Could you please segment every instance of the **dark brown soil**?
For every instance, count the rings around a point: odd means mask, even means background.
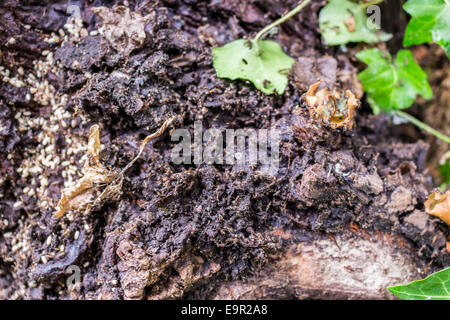
[[[310,74],[292,71],[290,85],[284,95],[266,96],[247,83],[216,78],[211,59],[211,48],[252,34],[293,7],[296,1],[155,1],[129,2],[130,9],[151,18],[145,26],[145,44],[125,56],[100,35],[79,33],[61,42],[44,41],[64,28],[67,18],[65,1],[6,1],[0,3],[0,64],[19,79],[35,73],[37,79],[19,87],[4,81],[0,83],[0,250],[0,299],[36,299],[211,298],[222,282],[251,278],[266,266],[273,265],[288,248],[299,243],[313,243],[315,239],[343,234],[356,229],[374,234],[379,232],[401,238],[412,248],[411,254],[425,273],[450,265],[450,256],[445,245],[449,230],[444,223],[424,213],[423,204],[435,184],[427,171],[428,144],[402,137],[387,115],[373,116],[366,105],[359,108],[354,130],[332,129],[311,119],[301,96],[312,82],[323,76],[336,87],[360,90],[354,77],[359,66],[349,54],[323,45],[318,31],[317,13],[325,1],[315,1],[300,14],[283,25],[274,37],[289,55],[310,67]],[[121,196],[104,204],[88,214],[73,212],[58,221],[53,215],[69,172],[74,165],[73,181],[78,180],[89,129],[94,124],[101,124],[104,149],[100,160],[109,168],[122,169],[137,153],[142,139],[159,128],[171,116],[177,117],[171,128],[193,129],[194,120],[201,120],[205,129],[269,128],[274,126],[282,130],[280,170],[276,176],[262,175],[258,167],[242,169],[229,165],[174,165],[169,158],[174,144],[167,133],[148,144],[142,157],[126,172]],[[84,27],[89,33],[103,25],[91,7],[118,5],[123,1],[79,1]],[[66,288],[67,268],[72,265],[81,267],[81,283],[70,291]],[[38,61],[50,61],[38,77]],[[65,96],[57,113],[51,98],[59,101]],[[53,54],[53,61],[42,55],[47,50]],[[57,118],[60,112],[68,112],[70,117]],[[46,134],[51,134],[51,142],[43,143]],[[38,88],[29,100],[30,87]],[[278,230],[291,234],[289,238],[283,237]],[[45,166],[58,156],[61,161]]]

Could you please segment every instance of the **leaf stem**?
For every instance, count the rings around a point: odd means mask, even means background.
[[[259,40],[262,36],[263,35],[271,29],[286,21],[287,20],[301,11],[311,0],[305,0],[300,3],[292,10],[282,17],[264,28],[260,31],[258,33],[255,37],[254,39],[255,41]]]
[[[397,110],[398,111],[394,111],[397,115],[409,121],[421,129],[422,129],[432,134],[436,137],[450,144],[450,137],[445,135],[426,124],[412,116],[407,113]]]

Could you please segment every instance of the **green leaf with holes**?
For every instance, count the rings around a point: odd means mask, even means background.
[[[239,79],[250,81],[256,88],[269,95],[274,93],[283,94],[287,86],[288,82],[287,76],[294,62],[294,60],[283,52],[281,47],[277,42],[269,40],[252,40],[238,39],[223,46],[212,50],[213,58],[213,65],[217,73],[218,77],[234,80]]]
[[[391,39],[392,35],[381,31],[378,25],[372,19],[368,19],[366,12],[366,8],[363,3],[357,3],[347,0],[332,0],[319,12],[319,27],[325,44],[330,45],[339,45],[351,42],[357,42],[374,43],[382,41],[387,41]]]
[[[450,0],[410,0],[403,5],[404,10],[409,13],[412,17],[406,29],[403,41],[404,46],[408,46],[418,44],[430,42],[435,42],[443,47],[448,57],[450,58]]]
[[[359,52],[356,57],[368,65],[367,69],[357,75],[368,95],[368,100],[375,114],[379,113],[380,111],[389,112],[410,107],[414,102],[418,94],[426,99],[432,98],[432,90],[427,80],[427,76],[414,59],[412,53],[408,50],[399,50],[394,63],[389,53],[374,48]]]
[[[414,281],[409,284],[405,285],[396,286],[387,288],[393,294],[402,299],[409,300],[450,300],[450,268],[448,268],[433,274],[422,280]]]

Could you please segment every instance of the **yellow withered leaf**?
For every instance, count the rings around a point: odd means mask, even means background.
[[[101,148],[100,139],[100,129],[98,125],[93,125],[90,130],[88,142],[88,157],[82,169],[83,176],[75,186],[67,188],[62,192],[62,196],[58,204],[57,212],[55,213],[55,217],[60,217],[64,215],[67,210],[74,210],[88,212],[99,202],[119,193],[123,179],[119,178],[117,182],[110,184],[117,176],[117,173],[109,170],[104,167],[99,160],[99,156]],[[97,189],[106,185],[105,190],[97,197]]]
[[[100,138],[100,129],[98,125],[91,126],[88,142],[88,157],[82,169],[83,176],[75,186],[67,188],[63,191],[55,216],[58,218],[64,215],[67,210],[75,210],[79,212],[89,213],[95,207],[110,199],[117,199],[120,195],[124,174],[137,160],[141,156],[148,141],[160,136],[173,121],[176,117],[171,117],[165,121],[161,127],[154,133],[146,137],[142,142],[139,152],[121,171],[115,170],[108,170],[100,161],[100,153],[101,149]]]
[[[433,192],[424,203],[426,212],[431,215],[438,217],[450,226],[450,190],[443,194],[437,192]]]
[[[318,89],[322,81],[319,81],[310,86],[304,97],[307,104],[310,115],[312,119],[320,120],[334,129],[342,127],[351,130],[354,124],[355,110],[359,105],[359,101],[350,90],[346,90],[345,94],[340,90],[335,90],[332,92],[326,88],[319,90]]]

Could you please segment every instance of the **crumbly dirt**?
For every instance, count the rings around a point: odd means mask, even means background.
[[[295,18],[288,21],[272,36],[296,62],[285,95],[266,96],[244,81],[230,81],[217,78],[212,67],[211,48],[241,37],[249,36],[293,7],[296,1],[154,1],[128,2],[128,8],[137,19],[136,26],[121,25],[105,28],[94,7],[107,6],[111,15],[125,12],[122,1],[80,1],[82,23],[68,16],[65,1],[22,2],[7,0],[0,4],[0,146],[0,244],[0,299],[98,299],[212,298],[220,295],[222,283],[250,280],[261,271],[276,265],[296,246],[327,248],[326,257],[335,257],[324,238],[335,237],[341,241],[354,241],[343,235],[366,232],[369,237],[380,233],[398,241],[421,271],[405,272],[403,277],[394,253],[387,255],[396,265],[394,278],[400,282],[450,265],[450,254],[446,251],[447,225],[424,213],[423,203],[435,185],[427,170],[428,143],[398,136],[389,116],[371,116],[365,103],[358,109],[353,130],[333,129],[311,118],[302,96],[309,85],[324,77],[327,86],[349,89],[362,97],[361,88],[355,76],[359,66],[349,54],[323,45],[318,30],[317,13],[325,1],[315,1]],[[186,128],[192,132],[194,121],[201,120],[204,128],[230,129],[275,127],[281,130],[280,168],[276,176],[266,175],[260,166],[239,168],[234,165],[176,165],[169,161],[173,143],[167,133],[149,143],[142,156],[125,174],[121,195],[86,214],[74,211],[59,219],[53,217],[62,190],[79,180],[86,155],[89,128],[96,123],[101,126],[103,150],[99,160],[109,169],[122,169],[138,153],[141,139],[159,128],[170,117],[176,117],[171,128]],[[66,287],[67,269],[75,265],[81,270],[81,282],[71,288]],[[321,285],[315,284],[314,295],[295,296],[321,298]],[[432,102],[437,104],[449,91],[443,90]],[[346,266],[357,258],[350,256],[343,262]],[[137,32],[130,35],[123,30],[128,27]],[[291,296],[280,291],[274,298]],[[145,38],[138,32],[144,27]],[[123,41],[127,35],[134,41]]]

